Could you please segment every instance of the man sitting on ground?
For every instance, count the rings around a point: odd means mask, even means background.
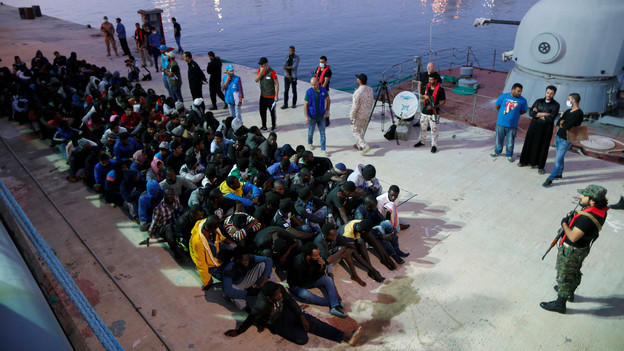
[[[234,303],[240,310],[249,310],[248,303],[248,296],[255,296],[266,282],[271,278],[273,265],[271,258],[262,256],[251,255],[247,253],[241,248],[237,248],[234,252],[233,256],[233,260],[226,265],[223,271],[223,289],[224,295]]]

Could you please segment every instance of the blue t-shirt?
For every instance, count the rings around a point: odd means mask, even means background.
[[[498,114],[497,124],[504,127],[517,127],[521,112],[522,111],[528,111],[528,106],[527,102],[525,98],[521,96],[518,98],[513,97],[510,93],[505,93],[500,95],[496,102],[496,106],[500,106]]]

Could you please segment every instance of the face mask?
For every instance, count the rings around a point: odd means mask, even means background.
[[[570,108],[573,106],[570,100],[567,100],[566,102],[566,106]]]
[[[321,63],[318,65],[322,68],[326,67],[325,66],[325,63]]]

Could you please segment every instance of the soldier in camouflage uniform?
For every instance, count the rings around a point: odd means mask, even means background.
[[[597,185],[591,185],[577,191],[581,194],[580,206],[584,206],[582,210],[567,216],[561,222],[564,234],[559,243],[556,265],[557,275],[556,280],[558,285],[553,288],[558,292],[558,297],[555,301],[539,303],[541,307],[549,311],[566,313],[566,301],[574,302],[574,292],[580,283],[582,274],[581,267],[584,259],[589,253],[592,243],[596,240],[605,221],[608,208],[606,197],[607,189]]]

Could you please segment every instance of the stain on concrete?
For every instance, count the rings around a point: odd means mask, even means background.
[[[196,346],[193,344],[189,344],[188,347],[190,349],[192,349]]]
[[[93,283],[89,280],[85,279],[76,279],[75,281],[78,286],[84,295],[92,306],[96,306],[100,301],[100,295],[99,291],[95,288]]]
[[[573,342],[572,341],[572,339],[567,337],[567,335],[564,340],[564,344],[567,343]]]
[[[381,286],[376,301],[371,301],[373,310],[371,315],[372,319],[361,324],[363,330],[360,343],[368,343],[372,340],[384,334],[384,328],[390,326],[392,319],[404,312],[410,305],[414,305],[419,303],[421,299],[416,293],[412,286],[414,279],[409,277],[403,277],[394,279],[388,283]]]
[[[86,327],[80,330],[80,332],[81,336],[84,338],[89,338],[94,336],[94,334],[91,328],[90,327]]]
[[[126,329],[126,322],[123,320],[117,320],[112,323],[109,327],[109,328],[115,337],[122,337]]]

